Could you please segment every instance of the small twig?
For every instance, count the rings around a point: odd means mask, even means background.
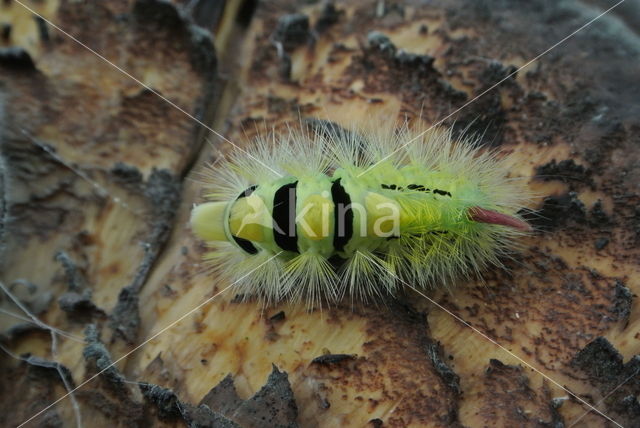
[[[69,291],[76,292],[82,291],[85,287],[85,282],[84,278],[78,269],[76,265],[66,252],[62,251],[58,251],[55,256],[55,259],[61,263],[65,271],[67,278]]]

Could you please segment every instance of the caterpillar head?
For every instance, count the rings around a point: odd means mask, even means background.
[[[208,202],[195,206],[191,215],[191,226],[194,234],[204,241],[230,241],[238,239],[255,242],[263,242],[272,224],[271,214],[260,197],[253,194],[230,202],[224,201]]]
[[[199,238],[205,241],[220,241],[227,240],[224,226],[225,222],[225,215],[227,202],[208,202],[196,206],[192,209],[190,222],[193,233]]]

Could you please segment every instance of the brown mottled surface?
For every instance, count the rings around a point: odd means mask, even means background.
[[[549,390],[543,386],[542,390],[536,391],[529,386],[529,379],[524,373],[523,367],[505,365],[499,360],[491,359],[485,368],[483,378],[483,387],[484,393],[469,398],[477,403],[477,415],[487,421],[492,421],[495,426],[558,426],[562,424],[562,420],[556,409]]]
[[[40,319],[77,337],[75,341],[58,336],[55,347],[47,334],[18,328],[27,324],[6,313],[0,317],[4,345],[16,355],[32,355],[58,362],[72,374],[71,386],[103,368],[100,358],[83,357],[82,337],[86,325],[96,322],[108,349],[117,357],[137,341],[140,320],[138,294],[169,236],[180,198],[183,177],[203,144],[202,128],[188,117],[15,2],[0,4],[0,24],[3,30],[0,46],[0,144],[4,163],[2,199],[7,211],[1,213],[3,222],[1,280]],[[213,110],[216,58],[210,35],[193,25],[170,3],[152,0],[99,2],[43,1],[24,3],[195,117],[209,121]],[[55,373],[35,382],[32,369],[2,353],[2,426],[18,425],[67,391]],[[125,383],[114,388],[98,381],[74,394],[84,417],[96,425],[139,423],[142,417],[142,404]],[[75,417],[68,399],[47,412],[49,418],[60,417],[67,426]],[[2,309],[14,314],[22,313],[2,292]],[[11,370],[27,374],[11,400],[15,376]]]
[[[420,425],[434,422],[443,425],[459,425],[457,403],[459,389],[458,380],[442,360],[437,346],[429,338],[424,316],[415,312],[411,308],[398,305],[393,305],[383,310],[369,309],[355,309],[351,316],[366,319],[363,333],[368,340],[362,344],[360,354],[342,356],[322,355],[313,359],[301,374],[301,382],[310,387],[309,392],[320,410],[340,414],[351,407],[360,407],[371,415],[371,419],[389,414],[385,421],[392,426]],[[350,412],[345,411],[340,424],[359,424],[355,418],[348,416]],[[330,316],[342,318],[344,309],[332,312]]]
[[[186,183],[175,221],[170,221],[177,203],[169,198],[199,149],[195,125],[178,112],[50,28],[44,41],[41,28],[15,4],[0,6],[0,23],[11,19],[15,27],[1,46],[23,46],[30,55],[0,54],[4,101],[4,150],[15,172],[3,180],[15,225],[10,230],[2,278],[6,284],[23,277],[37,286],[13,284],[13,291],[46,322],[80,335],[89,319],[103,328],[101,341],[113,360],[141,341],[180,321],[119,364],[116,371],[75,393],[84,415],[102,415],[94,424],[107,426],[125,415],[144,415],[160,425],[176,425],[181,420],[209,424],[252,424],[229,416],[271,386],[274,366],[288,378],[275,395],[264,399],[292,426],[571,426],[615,426],[561,389],[561,384],[623,426],[634,426],[640,417],[637,375],[640,350],[639,263],[640,102],[638,36],[631,19],[609,14],[453,115],[449,115],[601,12],[580,2],[429,1],[343,1],[334,5],[279,0],[260,3],[251,21],[251,3],[229,2],[220,22],[218,45],[228,84],[216,122],[239,145],[258,129],[318,116],[341,125],[384,117],[418,117],[484,135],[485,144],[516,155],[512,174],[530,177],[532,220],[538,231],[523,242],[523,251],[502,269],[451,290],[427,291],[428,300],[408,291],[379,307],[342,306],[310,312],[290,303],[264,309],[253,303],[241,303],[230,291],[188,313],[227,286],[199,263],[204,249],[185,228],[192,203],[198,200],[199,184]],[[41,12],[190,112],[203,115],[203,95],[210,102],[214,52],[173,14],[167,2],[140,1],[153,11],[123,1],[79,7],[66,2],[38,2]],[[15,354],[29,352],[67,367],[77,385],[96,369],[82,358],[83,345],[64,339],[56,356],[50,354],[48,333],[2,318],[7,344]],[[56,377],[14,377],[5,369],[1,388],[14,384],[33,395],[5,420],[16,423],[64,391]],[[23,136],[24,129],[107,190],[107,198]],[[147,384],[115,396],[103,390],[120,377]],[[42,417],[73,421],[68,399]],[[3,358],[19,374],[49,368]],[[84,308],[83,317],[73,319],[55,303],[66,291],[63,308]],[[486,334],[549,378],[544,377],[477,333]],[[78,276],[52,258],[61,249],[68,255]],[[201,162],[216,158],[207,145],[198,155]],[[214,149],[227,152],[232,146],[216,140]],[[146,251],[138,242],[158,243]],[[451,317],[462,317],[475,331]],[[170,171],[154,177],[153,168]]]

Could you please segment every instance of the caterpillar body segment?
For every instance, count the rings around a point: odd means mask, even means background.
[[[259,297],[268,302],[284,299],[305,299],[313,305],[322,298],[336,300],[346,293],[363,300],[382,294],[395,293],[398,277],[423,287],[452,284],[457,278],[480,272],[489,265],[500,265],[499,257],[513,249],[516,238],[530,228],[516,213],[528,196],[521,182],[507,178],[507,165],[494,154],[482,151],[471,141],[453,141],[450,132],[438,131],[423,133],[405,126],[383,127],[373,132],[337,132],[332,128],[322,128],[308,132],[295,132],[260,140],[251,155],[234,154],[208,171],[206,202],[193,208],[191,222],[193,232],[211,248],[206,257],[217,272],[237,282],[240,294]]]

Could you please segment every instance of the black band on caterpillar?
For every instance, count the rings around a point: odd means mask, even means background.
[[[258,185],[252,185],[242,192],[240,194],[236,199],[241,199],[241,198],[250,196],[253,192],[257,189]]]
[[[259,251],[249,240],[238,237],[234,235],[231,235],[234,240],[239,247],[243,250],[249,254],[254,255],[258,253]],[[259,185],[253,185],[248,188],[242,192],[240,194],[235,200],[250,196]]]
[[[452,195],[449,191],[437,189],[432,190],[422,185],[416,184],[410,184],[406,187],[410,190],[414,190],[428,193],[431,192],[434,194],[445,196],[452,197]],[[381,184],[381,188],[387,190],[391,190],[404,191],[404,187],[393,184]]]
[[[234,240],[239,247],[243,250],[249,254],[254,255],[258,253],[259,251],[251,242],[251,241],[238,237],[234,235],[231,235]]]
[[[273,230],[275,243],[283,250],[298,253],[297,238],[298,240],[295,220],[296,216],[296,188],[298,181],[281,186],[274,194],[272,218],[273,216]]]
[[[351,200],[349,195],[340,183],[340,178],[332,182],[331,192],[334,205],[334,233],[333,244],[335,251],[343,251],[353,234],[353,212],[351,208]]]

